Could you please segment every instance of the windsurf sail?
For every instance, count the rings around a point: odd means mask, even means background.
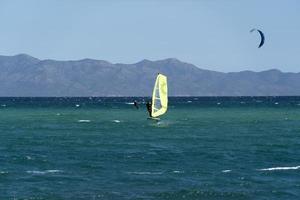
[[[156,79],[153,91],[152,97],[152,101],[151,116],[153,117],[157,117],[162,115],[165,113],[166,113],[168,105],[168,94],[167,81],[167,77],[161,74],[158,74]]]

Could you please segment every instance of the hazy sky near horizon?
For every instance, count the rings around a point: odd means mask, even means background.
[[[156,60],[168,58],[174,58],[194,64],[201,68],[226,72],[231,71],[251,70],[258,71],[275,68],[285,71],[300,72],[300,0],[250,0],[246,1],[234,0],[164,0],[109,0],[42,0],[0,0],[0,55],[13,55],[21,53],[25,53],[41,59],[76,60],[86,58],[106,60],[115,63],[134,63],[144,59]],[[265,34],[266,40],[263,48],[257,49],[260,39],[259,33],[248,33],[253,28],[260,28]]]

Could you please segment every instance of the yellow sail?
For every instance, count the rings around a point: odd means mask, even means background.
[[[152,109],[151,111],[152,117],[157,117],[164,114],[167,110],[168,104],[168,94],[167,81],[167,77],[161,74],[158,74],[156,79],[153,91],[152,100]]]

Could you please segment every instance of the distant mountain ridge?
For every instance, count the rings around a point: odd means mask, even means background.
[[[74,61],[41,60],[25,54],[21,54],[14,56],[0,56],[0,96],[66,96],[150,96],[156,75],[159,72],[168,75],[169,96],[281,96],[300,95],[300,73],[285,73],[275,69],[260,72],[246,71],[225,73],[201,69],[191,64],[183,62],[173,58],[155,61],[145,60],[132,64],[113,64],[109,62],[101,60],[85,59]]]

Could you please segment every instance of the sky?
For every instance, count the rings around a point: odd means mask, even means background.
[[[105,60],[114,63],[135,63],[144,59],[157,60],[168,58],[176,58],[182,61],[194,64],[200,68],[224,72],[248,70],[259,71],[275,68],[285,72],[300,72],[300,0],[187,0],[183,1],[179,0],[74,0],[0,0],[0,55],[13,55],[24,53],[40,59],[75,60],[87,58]],[[250,33],[251,28],[257,28],[263,31],[266,39],[263,48],[257,48],[261,39],[257,32]]]

